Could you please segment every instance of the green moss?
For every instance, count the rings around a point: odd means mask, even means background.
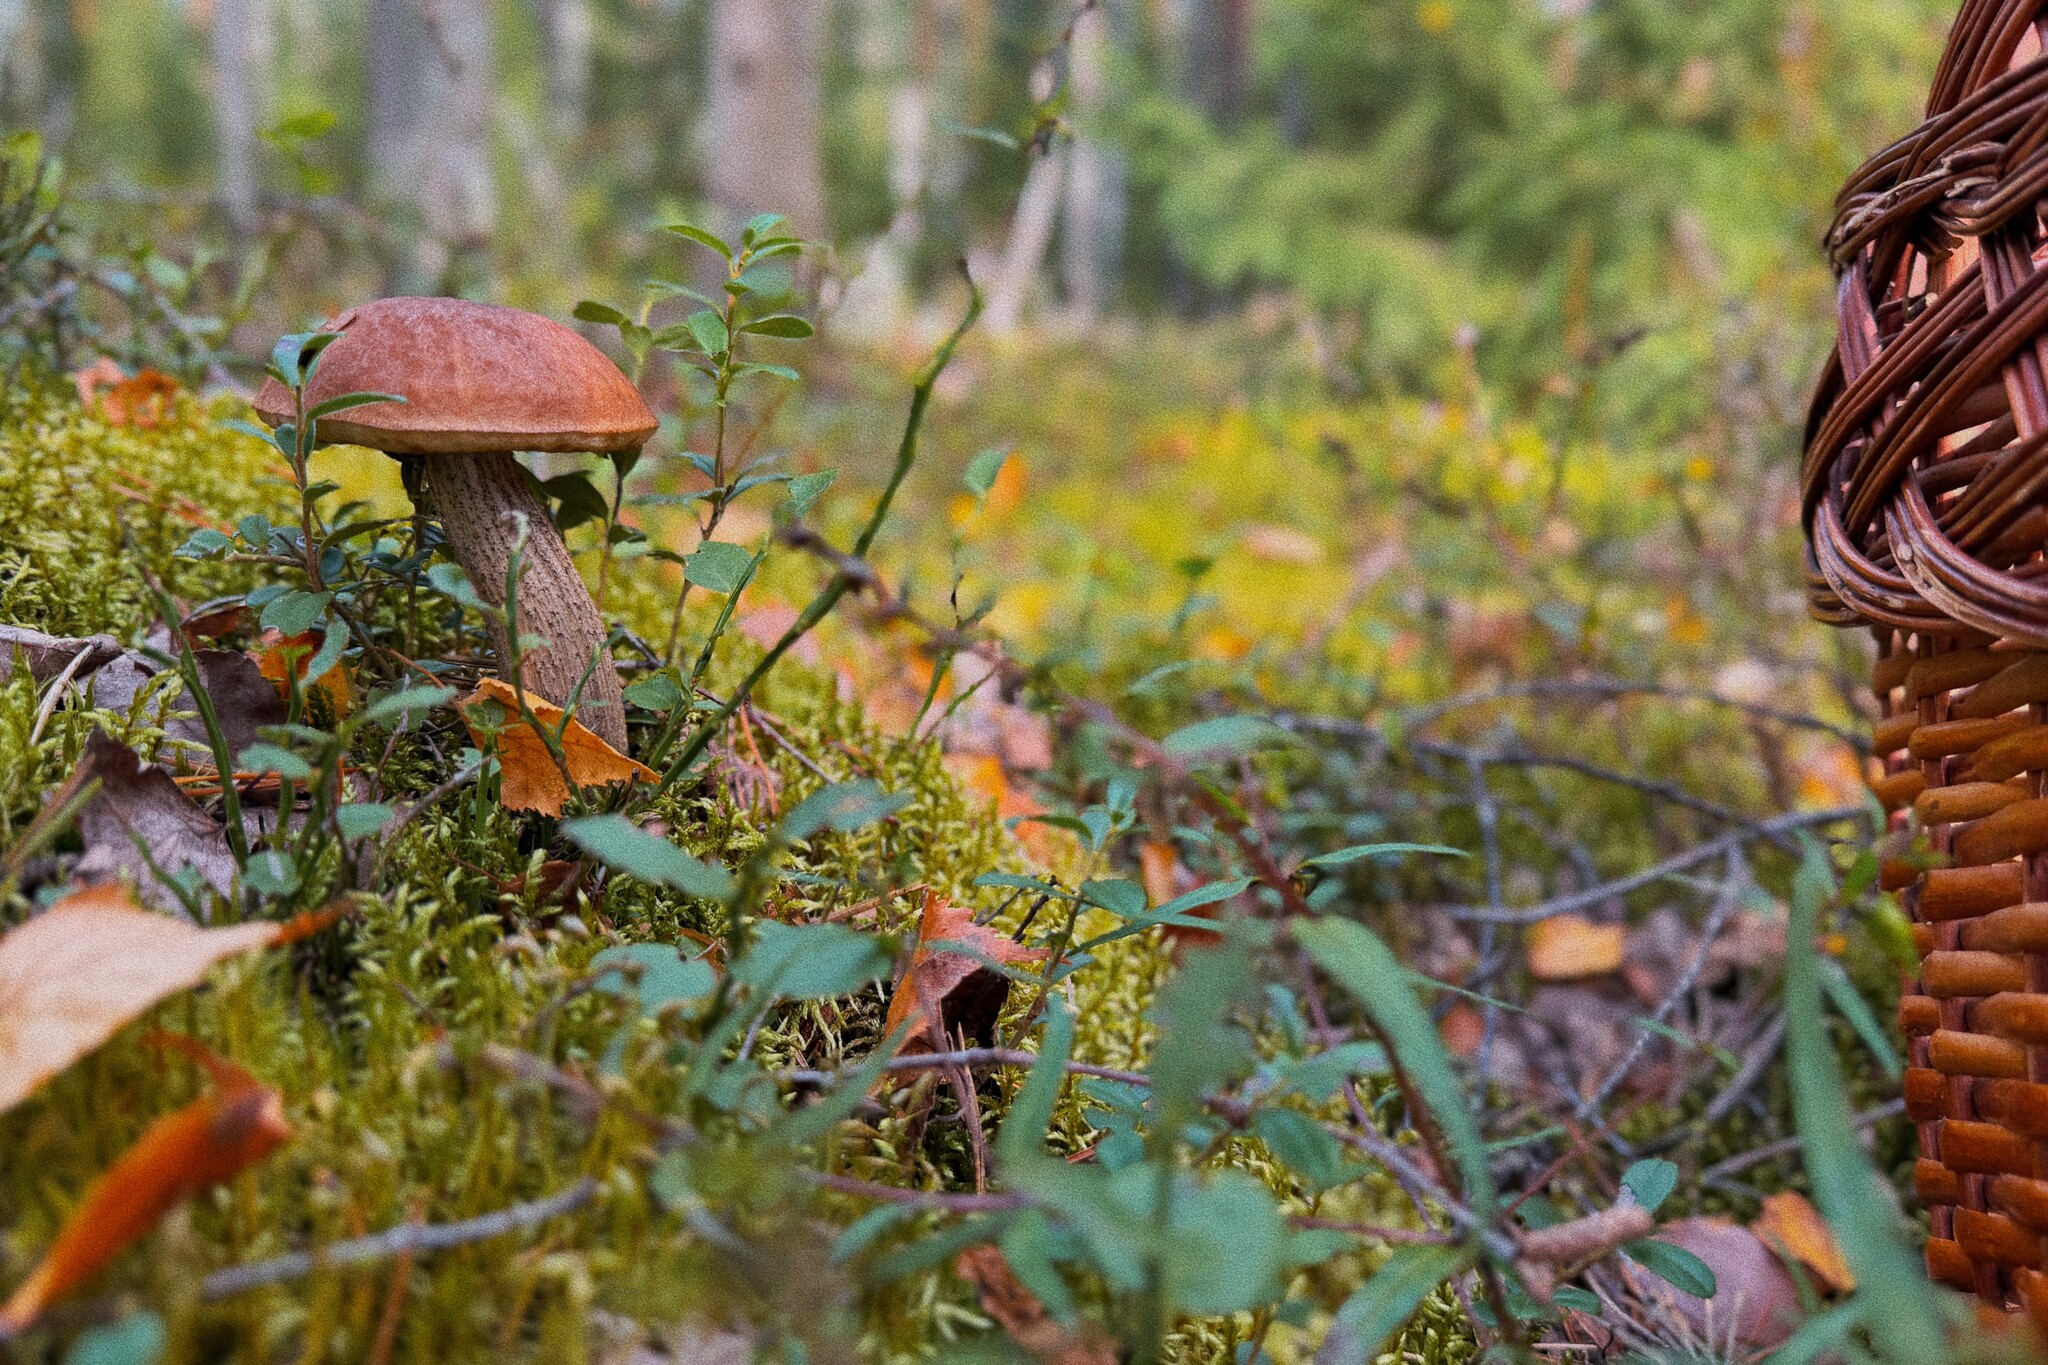
[[[574,913],[536,904],[532,871],[566,852],[552,821],[512,815],[475,784],[437,804],[381,853],[386,876],[340,929],[297,948],[234,963],[127,1029],[0,1120],[0,1285],[19,1281],[99,1174],[156,1118],[204,1093],[193,1067],[144,1043],[151,1027],[188,1033],[280,1090],[296,1136],[259,1166],[181,1209],[17,1348],[37,1360],[117,1306],[148,1306],[166,1318],[173,1360],[363,1359],[396,1295],[400,1361],[585,1361],[608,1323],[743,1322],[795,1331],[823,1359],[946,1360],[993,1334],[969,1287],[942,1267],[872,1286],[829,1257],[832,1241],[867,1205],[810,1190],[787,1154],[765,1158],[739,1125],[710,1125],[691,1165],[700,1208],[666,1209],[647,1190],[659,1147],[647,1116],[673,1113],[694,1045],[687,1018],[642,1019],[617,996],[589,988],[588,962],[606,944],[718,935],[716,910],[622,876]],[[287,492],[258,443],[225,433],[190,399],[153,432],[110,426],[57,394],[18,391],[0,405],[0,619],[58,633],[138,634],[151,623],[143,568],[188,602],[255,584],[248,567],[174,560],[192,525],[285,506]],[[825,833],[790,851],[762,914],[802,922],[874,901],[874,926],[899,936],[914,929],[920,886],[1014,925],[1026,906],[973,883],[982,873],[1025,866],[992,810],[953,782],[934,743],[884,735],[821,673],[785,664],[756,698],[768,723],[737,742],[718,779],[669,792],[648,812],[696,854],[735,866],[760,847],[776,815],[827,782],[866,776],[910,800],[889,820],[852,834]],[[199,1291],[207,1273],[417,1219],[447,1223],[557,1192],[587,1175],[601,1183],[596,1200],[536,1234],[444,1251],[408,1275],[392,1263],[333,1269],[210,1304]],[[962,1127],[946,1086],[928,1084],[834,1135],[829,1156],[839,1170],[912,1188],[971,1188],[974,1159]],[[133,718],[59,706],[31,743],[42,698],[25,674],[0,685],[0,840],[19,834],[99,725],[148,752],[158,736]],[[1172,962],[1158,941],[1144,935],[1114,942],[1065,984],[1079,1015],[1078,1057],[1110,1066],[1143,1066],[1152,1042],[1146,1011]],[[851,997],[782,1008],[763,1023],[752,1049],[770,1067],[837,1067],[868,1055],[878,1038],[888,996],[879,984]],[[1231,1140],[1216,1160],[1255,1172],[1296,1209],[1391,1224],[1411,1218],[1389,1185],[1365,1179],[1313,1201],[1256,1141]],[[421,731],[363,748],[395,797],[416,796],[447,776],[468,736],[443,714]],[[657,564],[618,565],[611,606],[645,639],[665,639],[669,607]],[[1256,1328],[1246,1317],[1184,1323],[1172,1342],[1175,1361],[1222,1365]],[[1304,1276],[1298,1289],[1331,1312],[1378,1258],[1358,1255]],[[1078,1152],[1097,1136],[1081,1096],[1070,1089],[1054,1117],[1054,1147]],[[588,1083],[594,1106],[490,1060],[523,1054]],[[1430,1361],[1464,1359],[1435,1344],[1467,1340],[1432,1306],[1406,1338]],[[993,1132],[1022,1076],[981,1076],[976,1101]],[[707,681],[721,694],[760,656],[735,635]],[[1016,991],[1003,1030],[1016,1043],[1030,993]],[[708,1216],[747,1249],[722,1251],[704,1232]],[[705,603],[687,617],[691,653],[713,610]],[[1083,1303],[1105,1305],[1099,1286],[1081,1285]]]
[[[0,391],[0,623],[23,625],[63,636],[107,632],[124,639],[154,622],[142,571],[145,566],[173,593],[192,601],[247,587],[255,579],[246,567],[176,561],[171,553],[196,527],[231,522],[253,510],[273,511],[285,499],[281,465],[259,442],[216,425],[221,415],[184,396],[155,428],[112,425],[55,391],[23,386]]]

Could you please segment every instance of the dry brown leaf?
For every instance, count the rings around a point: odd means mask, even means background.
[[[121,878],[133,881],[145,899],[173,911],[181,902],[157,876],[172,877],[189,867],[223,897],[231,891],[237,869],[223,826],[195,804],[164,769],[143,763],[135,752],[97,729],[89,738],[79,764],[52,800],[60,806],[90,782],[98,788],[79,813],[78,828],[86,853],[74,871],[81,881],[98,882]]]
[[[1710,1341],[1731,1339],[1746,1347],[1774,1347],[1784,1342],[1804,1315],[1795,1283],[1774,1254],[1749,1230],[1719,1218],[1691,1217],[1664,1226],[1653,1236],[1698,1256],[1715,1275],[1717,1290],[1711,1299],[1701,1301],[1645,1270],[1633,1271],[1637,1285],[1654,1312],[1681,1318],[1695,1331]]]
[[[139,907],[125,887],[109,885],[76,891],[0,939],[0,1112],[4,1112],[157,1002],[198,982],[217,963],[250,949],[280,942],[292,932],[287,926],[266,922],[207,929]]]
[[[19,655],[38,684],[47,683],[69,670],[75,679],[83,678],[122,654],[120,643],[108,634],[85,637],[55,637],[23,627],[0,625],[0,682],[12,676],[15,658]]]
[[[982,958],[1005,964],[1039,959],[1043,952],[1022,947],[1011,939],[974,922],[969,909],[946,902],[936,891],[924,892],[918,939],[909,965],[894,989],[884,1025],[884,1036],[895,1036],[900,1026],[910,1026],[902,1048],[907,1054],[931,1050],[934,1018],[941,1036],[948,1039],[959,1033],[985,1043],[1008,995],[1009,978],[983,964]],[[944,942],[957,943],[981,955],[936,946]]]
[[[480,702],[496,702],[507,715],[495,738],[502,775],[501,799],[506,808],[559,815],[570,793],[540,734],[521,717],[517,692],[501,679],[487,678],[460,703],[473,738],[481,748],[486,737],[467,713]],[[653,780],[658,775],[651,769],[621,754],[571,716],[559,739],[570,777],[579,788],[604,786],[636,779]],[[563,725],[564,710],[528,691],[526,701],[541,724],[552,731]]]
[[[1532,974],[1539,980],[1558,981],[1579,979],[1606,974],[1620,968],[1624,959],[1626,926],[1597,924],[1576,915],[1557,915],[1539,921],[1532,927],[1527,942],[1527,955]]]
[[[1139,854],[1141,881],[1149,902],[1154,905],[1162,905],[1174,899],[1182,892],[1177,854],[1173,844],[1157,840],[1145,840],[1140,847]]]
[[[267,1155],[291,1135],[278,1091],[264,1086],[242,1069],[211,1054],[190,1040],[172,1037],[161,1041],[193,1056],[210,1074],[217,1088],[185,1106],[154,1121],[122,1156],[90,1185],[36,1269],[0,1309],[0,1340],[27,1327],[53,1302],[90,1279],[123,1250],[150,1232],[170,1209],[204,1189],[227,1180]]]
[[[954,1272],[976,1289],[981,1309],[1017,1344],[1046,1365],[1115,1365],[1120,1358],[1114,1344],[1091,1324],[1063,1325],[1049,1313],[1043,1302],[1016,1276],[997,1246],[981,1246],[964,1249],[955,1260]]]
[[[1852,1293],[1857,1283],[1827,1223],[1807,1198],[1795,1191],[1786,1191],[1764,1198],[1760,1215],[1749,1225],[1752,1232],[1808,1268],[1828,1288],[1839,1293]]]
[[[288,638],[272,629],[264,632],[254,658],[260,675],[271,682],[281,698],[288,702],[287,661],[289,656],[290,676],[303,680],[311,660],[324,643],[324,634],[308,631]],[[352,695],[344,663],[337,663],[316,682],[315,689],[326,697],[336,719],[345,716],[352,707]]]

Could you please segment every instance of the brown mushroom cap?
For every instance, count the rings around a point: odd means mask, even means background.
[[[306,394],[306,407],[346,393],[377,392],[402,395],[408,402],[366,404],[319,420],[321,442],[360,445],[395,454],[458,454],[518,450],[541,452],[610,451],[639,445],[655,431],[658,422],[625,375],[582,336],[555,321],[516,309],[437,296],[378,299],[342,313],[327,325],[342,334],[324,350]],[[274,426],[293,417],[290,392],[269,378],[254,401],[257,414]]]

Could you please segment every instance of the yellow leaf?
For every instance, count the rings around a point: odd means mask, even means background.
[[[1601,925],[1575,915],[1556,915],[1535,923],[1527,940],[1527,954],[1532,974],[1540,980],[1561,981],[1602,975],[1616,970],[1622,965],[1626,930],[1622,925]]]
[[[197,983],[217,963],[247,950],[282,942],[293,933],[290,926],[264,922],[209,929],[139,907],[122,884],[110,883],[69,894],[48,910],[0,938],[0,1113],[5,1111],[156,1003]]]
[[[290,676],[303,680],[312,658],[324,644],[324,635],[311,630],[288,638],[273,629],[264,631],[255,659],[260,673],[277,687],[281,696],[288,697],[286,656],[290,655]],[[353,701],[344,663],[338,662],[316,682],[315,689],[326,696],[336,719],[348,714]]]
[[[1850,1293],[1857,1283],[1826,1221],[1803,1195],[1791,1190],[1765,1197],[1760,1215],[1750,1224],[1751,1232],[1807,1267],[1824,1285],[1838,1293]]]
[[[495,702],[506,712],[506,720],[494,736],[502,775],[501,800],[507,808],[559,815],[570,793],[540,733],[526,722],[520,711],[517,692],[501,679],[487,678],[460,704],[473,739],[482,747],[486,736],[468,712],[481,702]],[[566,723],[563,709],[528,691],[524,696],[536,719],[551,732],[557,732],[570,778],[579,789],[657,777],[653,770],[616,751],[571,716]]]

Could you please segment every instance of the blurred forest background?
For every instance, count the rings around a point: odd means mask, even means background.
[[[1695,424],[1714,389],[1702,369],[1740,333],[1793,402],[1814,358],[1827,286],[1813,250],[1835,185],[1866,153],[1909,125],[1951,6],[1943,0],[1397,0],[833,0],[0,0],[0,123],[35,130],[68,162],[71,193],[101,226],[143,233],[199,274],[211,309],[268,337],[281,321],[374,291],[453,291],[564,313],[578,298],[628,286],[649,270],[647,227],[689,216],[717,229],[772,208],[835,249],[822,286],[827,315],[842,335],[885,337],[916,316],[963,254],[992,291],[991,331],[1038,323],[1061,336],[1086,335],[1110,317],[1281,323],[1343,392],[1436,388],[1468,361],[1521,402],[1543,393],[1575,401],[1583,379],[1627,353],[1608,412],[1652,437]]]

